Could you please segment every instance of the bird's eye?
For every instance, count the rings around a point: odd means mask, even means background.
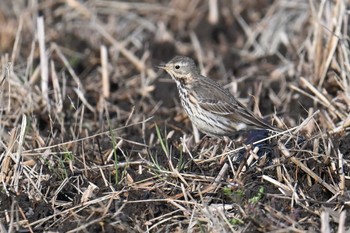
[[[180,67],[181,66],[177,65],[176,64],[175,69],[179,69]]]

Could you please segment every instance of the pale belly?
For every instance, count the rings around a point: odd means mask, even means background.
[[[202,132],[209,135],[214,136],[220,136],[231,135],[235,132],[246,127],[246,124],[237,124],[229,119],[223,116],[215,115],[205,110],[199,112],[198,107],[190,106],[185,101],[181,101],[182,104],[187,114],[194,125]]]

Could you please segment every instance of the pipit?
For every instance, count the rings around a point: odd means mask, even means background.
[[[211,136],[228,136],[232,135],[238,131],[244,129],[258,129],[280,130],[266,123],[241,103],[228,91],[221,87],[218,83],[211,79],[201,75],[193,60],[191,58],[180,56],[176,56],[166,64],[157,67],[167,71],[176,83],[182,105],[193,124],[202,132]]]

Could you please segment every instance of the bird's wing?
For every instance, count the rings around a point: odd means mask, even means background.
[[[233,121],[233,122],[238,123],[243,123],[252,128],[267,128],[274,129],[270,125],[264,122],[248,109],[244,107],[241,103],[236,100],[235,101],[237,102],[233,103],[229,103],[221,101],[219,101],[211,99],[202,99],[198,101],[198,103],[202,108],[208,111],[218,115],[225,116]]]
[[[227,91],[219,87],[218,87],[216,83],[210,83],[214,87],[208,87],[208,90],[205,90],[202,85],[200,90],[194,90],[192,93],[197,100],[199,105],[204,109],[208,111],[218,115],[225,116],[233,121],[237,123],[243,123],[253,128],[268,128],[272,129],[273,127],[268,124],[264,122],[237,100]]]

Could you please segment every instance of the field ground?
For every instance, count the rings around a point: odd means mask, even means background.
[[[349,208],[350,204],[350,91],[349,6],[346,0],[323,1],[253,0],[164,1],[146,0],[142,2],[84,0],[0,1],[0,49],[1,59],[0,94],[0,182],[0,232],[324,232],[350,232]],[[195,59],[202,73],[214,79],[228,89],[248,107],[276,126],[285,130],[283,134],[262,131],[240,132],[229,138],[209,138],[194,129],[179,103],[176,87],[170,76],[154,67],[167,61],[176,55],[184,55]],[[249,143],[258,138],[264,140],[253,145]]]

